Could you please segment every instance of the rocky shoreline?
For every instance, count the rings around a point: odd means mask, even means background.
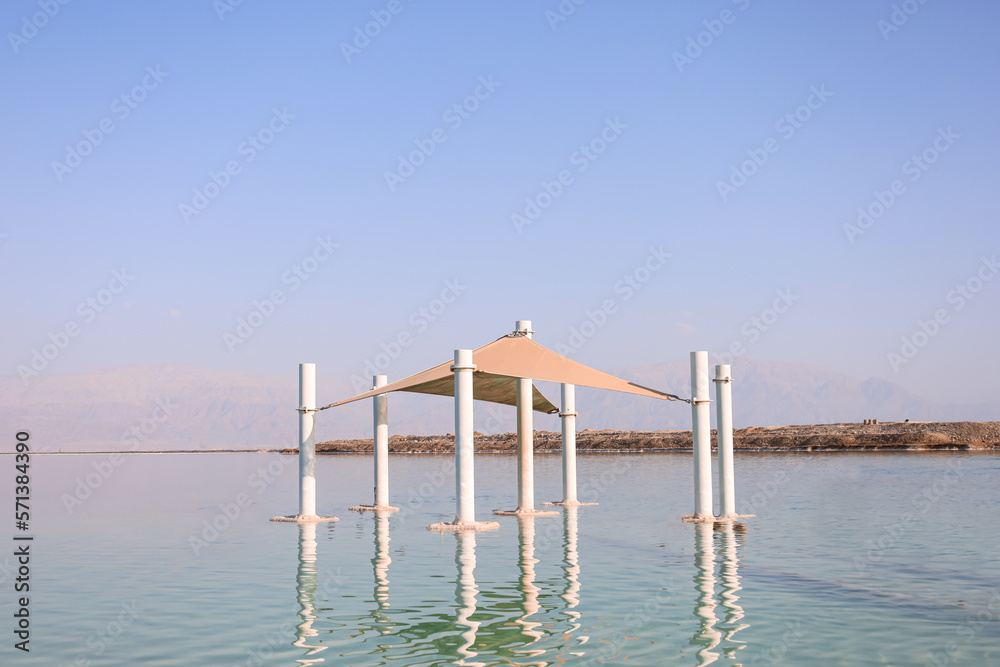
[[[1000,422],[889,422],[865,424],[854,423],[753,427],[734,430],[734,448],[745,451],[880,451],[903,450],[984,450],[1000,449]],[[691,430],[651,431],[587,430],[577,432],[577,452],[691,451]],[[446,453],[454,451],[454,435],[448,434],[435,436],[397,435],[390,438],[389,447],[391,453]],[[512,433],[486,435],[476,432],[475,451],[499,453],[516,451],[516,435]],[[372,452],[372,439],[352,439],[317,443],[317,453],[357,453]],[[560,433],[535,430],[534,435],[535,452],[557,452],[561,450]],[[283,450],[292,454],[296,449]],[[715,433],[713,429],[713,448],[715,444]]]

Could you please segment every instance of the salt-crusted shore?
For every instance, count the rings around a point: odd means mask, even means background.
[[[753,427],[734,430],[734,448],[746,451],[836,451],[945,450],[1000,449],[1000,422],[884,422],[875,424],[844,423],[836,424]],[[691,430],[653,431],[585,430],[577,433],[577,448],[578,452],[649,451],[691,451]],[[398,435],[390,437],[389,448],[391,452],[428,453],[455,451],[453,434],[435,436]],[[486,435],[476,432],[475,447],[477,452],[514,452],[517,437],[512,433]],[[317,444],[317,453],[349,453],[372,452],[372,439],[331,440]],[[535,430],[534,447],[536,452],[558,452],[561,448],[560,433]],[[290,453],[297,451],[293,448],[284,451]]]

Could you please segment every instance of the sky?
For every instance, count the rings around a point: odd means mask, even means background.
[[[923,397],[955,402],[997,400],[1000,232],[996,223],[1000,6],[989,2],[715,0],[711,2],[490,2],[189,0],[179,2],[12,0],[1,7],[0,266],[4,322],[0,330],[0,375],[25,382],[97,369],[170,362],[223,370],[294,373],[298,362],[317,362],[319,378],[364,378],[376,370],[396,380],[513,331],[515,320],[530,319],[538,342],[600,369],[684,360],[692,350],[709,350],[713,363],[731,363],[738,379],[740,358],[810,362],[862,379],[884,377]]]

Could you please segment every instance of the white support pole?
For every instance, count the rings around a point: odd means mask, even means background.
[[[735,500],[735,480],[733,456],[733,443],[731,369],[730,365],[716,365],[715,369],[716,373],[715,381],[716,385],[717,413],[717,433],[719,468],[718,472],[720,495],[720,516],[729,517],[736,515]]]
[[[575,384],[561,383],[561,407],[560,414],[562,430],[562,473],[563,497],[562,501],[542,503],[546,505],[560,505],[570,507],[582,505],[595,505],[599,503],[580,503],[577,497],[576,442],[576,423]]]
[[[363,504],[350,507],[350,510],[360,512],[372,511],[377,514],[392,512],[400,509],[389,505],[389,495],[388,398],[386,393],[373,396],[373,441],[374,463],[374,499],[373,504]],[[387,375],[374,375],[373,380],[373,390],[387,385]]]
[[[316,515],[315,446],[316,371],[314,363],[301,363],[299,369],[299,517],[310,517]]]
[[[475,521],[474,446],[473,407],[473,373],[475,369],[472,349],[456,349],[454,353],[454,361],[452,369],[454,375],[455,433],[456,515],[454,521],[437,523],[428,526],[428,530],[445,531],[484,530],[499,528],[499,523]]]
[[[473,382],[473,372],[474,368],[472,350],[455,350],[453,370],[454,375],[455,419],[456,490],[457,508],[455,522],[475,523],[474,498],[475,494],[474,477]]]
[[[323,517],[316,514],[316,487],[315,472],[316,464],[315,441],[316,387],[315,363],[301,363],[299,367],[299,509],[298,515],[274,516],[270,521],[304,523],[323,521],[338,521],[336,516]]]
[[[709,407],[710,401],[708,363],[708,354],[705,350],[690,353],[692,404],[692,427],[694,462],[694,481],[695,503],[694,520],[706,520],[713,518],[713,495],[711,454],[710,411]]]
[[[380,394],[373,397],[373,403],[374,471],[375,494],[374,503],[376,507],[387,507],[389,503],[389,469],[388,460],[389,456],[388,445],[388,394]],[[387,383],[387,375],[374,375],[374,388],[384,387]]]
[[[517,417],[517,442],[518,472],[517,476],[518,498],[517,511],[534,511],[533,466],[533,387],[531,379],[519,378],[516,385]],[[523,333],[528,338],[532,338],[531,321],[525,320],[516,321],[516,332]]]
[[[576,445],[576,426],[575,385],[564,383],[561,386],[561,408],[560,415],[562,423],[562,458],[563,504],[577,504]]]
[[[534,506],[533,463],[533,381],[529,378],[518,378],[516,382],[517,440],[516,450],[518,462],[517,467],[517,506],[515,510],[496,510],[493,514],[508,515],[558,516],[558,512],[541,510],[536,510]],[[522,334],[530,340],[533,333],[530,320],[517,320],[515,327],[515,334]]]

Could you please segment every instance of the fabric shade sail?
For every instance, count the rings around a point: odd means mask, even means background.
[[[473,374],[473,399],[514,406],[516,402],[516,379],[522,378],[563,383],[629,393],[666,400],[684,400],[674,395],[638,385],[597,370],[558,354],[521,334],[510,334],[474,350],[473,359],[476,368]],[[323,410],[381,394],[397,391],[454,396],[453,361],[449,361],[398,381],[319,408]],[[556,413],[559,409],[533,386],[533,410],[545,413]]]

